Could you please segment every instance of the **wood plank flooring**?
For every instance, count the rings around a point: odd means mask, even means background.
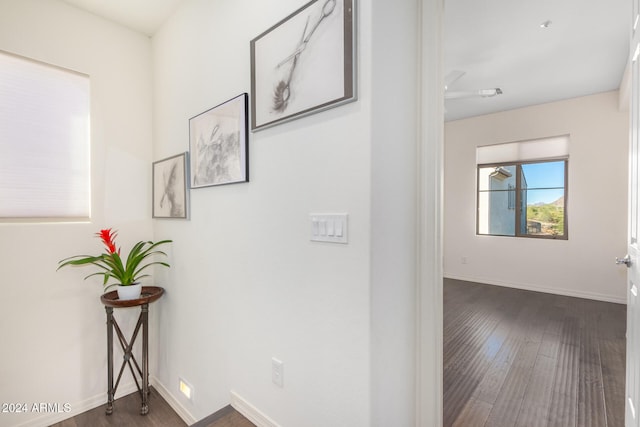
[[[152,387],[149,402],[149,413],[144,416],[140,416],[140,395],[136,392],[115,400],[113,414],[108,416],[105,413],[106,404],[53,425],[50,427],[95,427],[116,426],[121,427],[125,426],[146,427],[179,427],[187,425],[173,410],[167,402]],[[230,406],[228,406],[193,425],[199,427],[254,427],[256,426]]]
[[[141,398],[138,391],[118,399],[114,403],[114,409],[112,415],[105,415],[106,404],[98,407],[56,424],[50,427],[94,427],[117,426],[163,427],[177,427],[186,426],[186,424],[173,410],[169,405],[158,393],[152,386],[149,398],[149,413],[144,416],[140,415]]]
[[[444,426],[469,427],[624,427],[626,305],[622,305],[460,281],[444,279]]]
[[[223,408],[210,416],[203,419],[192,425],[192,427],[255,427],[255,425],[248,420],[242,415],[229,405],[229,406]]]
[[[624,427],[624,398],[626,307],[621,305],[445,279],[444,288],[444,427]],[[104,405],[52,426],[57,427],[93,427],[110,426],[175,427],[187,426],[152,387],[150,398],[150,413],[146,416],[139,416],[140,398],[136,392],[115,401],[113,416],[105,416]],[[255,427],[252,423],[229,406],[193,425],[199,427]]]

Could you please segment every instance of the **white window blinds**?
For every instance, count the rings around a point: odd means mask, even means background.
[[[552,137],[508,143],[476,147],[477,165],[513,162],[520,162],[559,159],[566,159],[569,155],[569,135]]]
[[[90,217],[90,152],[89,129],[89,80],[88,76],[6,53],[0,52],[0,218],[86,219]]]

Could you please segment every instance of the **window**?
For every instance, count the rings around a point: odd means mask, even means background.
[[[478,194],[477,234],[505,236],[567,239],[566,201],[567,199],[568,137],[504,144],[498,146],[478,147],[478,160],[499,159],[506,155],[516,157],[513,161],[507,162],[479,163],[477,167]]]
[[[0,219],[62,219],[66,220],[85,219],[90,218],[89,78],[85,75],[14,55],[0,52]]]

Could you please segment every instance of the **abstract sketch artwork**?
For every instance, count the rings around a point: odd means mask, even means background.
[[[186,153],[182,153],[153,163],[153,199],[152,214],[153,218],[187,218],[187,168]]]
[[[251,41],[252,91],[252,131],[304,115],[355,100],[355,75],[354,0],[313,0],[262,34]]]
[[[190,136],[191,187],[194,188],[242,182],[248,181],[248,158],[247,149],[248,107],[247,94],[245,93],[189,119]]]

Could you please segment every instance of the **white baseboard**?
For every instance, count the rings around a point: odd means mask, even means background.
[[[150,383],[156,390],[187,425],[193,424],[198,420],[186,409],[158,379],[157,377],[150,377]]]
[[[79,402],[69,403],[70,411],[66,412],[58,412],[46,413],[39,417],[33,418],[17,425],[14,427],[46,427],[73,417],[85,412],[96,408],[107,403],[107,391],[104,392]],[[136,383],[132,382],[127,384],[120,384],[115,399],[137,391]]]
[[[264,414],[233,391],[231,391],[231,406],[258,427],[280,427],[277,423]]]
[[[601,301],[606,302],[617,303],[626,305],[627,301],[622,298],[596,293],[557,288],[550,288],[528,284],[508,282],[503,282],[495,280],[475,277],[465,277],[447,274],[443,277],[451,279],[492,285],[546,293],[581,298]]]

